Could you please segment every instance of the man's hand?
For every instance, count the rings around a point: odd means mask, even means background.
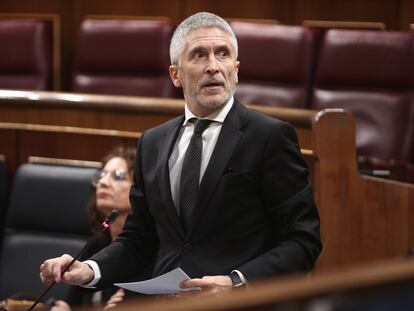
[[[232,289],[233,285],[231,280],[229,276],[218,275],[220,276],[205,276],[200,279],[192,279],[184,281],[179,284],[182,289],[191,288],[197,288],[196,290],[188,291],[181,291],[177,296],[185,298],[190,298],[202,296],[214,295],[228,291]]]
[[[89,282],[93,279],[94,275],[93,271],[90,266],[82,262],[76,261],[74,263],[65,274],[61,276],[62,271],[66,268],[73,259],[74,258],[66,254],[59,257],[47,260],[40,266],[40,278],[43,284],[50,285],[54,281],[58,283],[62,281],[65,283],[72,285],[79,285],[84,284]]]

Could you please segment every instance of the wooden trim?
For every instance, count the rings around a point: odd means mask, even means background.
[[[184,110],[184,100],[178,99],[173,99],[131,96],[102,95],[75,93],[50,92],[44,91],[28,91],[6,90],[0,90],[0,105],[34,105],[40,107],[51,107],[74,108],[81,110],[95,108],[98,110],[123,111],[127,112],[131,111],[152,112],[156,111],[161,114],[169,114],[173,113],[182,114]]]
[[[0,122],[0,129],[25,130],[37,131],[42,132],[55,132],[64,133],[81,134],[103,136],[113,136],[117,137],[138,138],[141,136],[141,133],[126,131],[113,130],[99,129],[85,128],[66,126],[45,125],[35,124],[14,123]]]
[[[155,20],[162,21],[171,21],[170,17],[164,16],[143,16],[139,15],[135,16],[131,15],[84,15],[83,20],[89,19],[110,20],[152,20],[157,21]]]
[[[22,13],[0,13],[0,19],[36,19],[48,21],[52,21],[52,74],[53,76],[52,87],[54,91],[59,91],[61,88],[60,76],[61,74],[61,22],[60,15],[56,14]]]
[[[279,107],[275,107],[260,105],[248,105],[248,107],[259,111],[269,116],[277,118],[291,123],[295,126],[303,127],[309,129],[313,126],[314,118],[318,111],[314,110],[306,109],[299,109]]]
[[[235,22],[251,23],[258,24],[263,24],[276,25],[280,24],[280,21],[275,19],[264,19],[246,18],[226,18],[226,21],[230,23]]]
[[[39,164],[60,165],[71,166],[82,167],[97,168],[101,168],[102,164],[101,162],[95,161],[77,160],[71,159],[53,158],[47,157],[29,156],[28,159],[28,163]]]
[[[304,156],[315,158],[316,158],[316,156],[313,150],[307,149],[301,149],[301,154]]]
[[[86,110],[93,109],[105,111],[128,112],[155,113],[159,115],[173,115],[177,116],[183,114],[184,104],[184,100],[180,99],[154,98],[148,97],[87,94],[37,91],[0,90],[0,106],[10,106],[14,107],[23,106],[27,107],[34,106],[38,107],[67,108],[74,108],[80,110]],[[275,107],[260,105],[249,105],[250,108],[260,111],[270,116],[281,118],[287,121],[307,128],[311,128],[313,122],[313,118],[318,111],[307,109],[298,109]]]
[[[386,30],[386,25],[382,22],[373,22],[351,21],[344,21],[322,20],[305,20],[301,23],[304,27],[325,28],[331,28],[356,29],[379,30]]]

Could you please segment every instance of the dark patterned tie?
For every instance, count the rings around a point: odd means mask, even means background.
[[[179,204],[180,214],[185,230],[188,230],[197,201],[199,189],[200,173],[202,154],[202,134],[212,121],[204,119],[198,119],[192,118],[190,122],[195,122],[194,131],[187,149],[184,159],[181,174],[180,185]]]

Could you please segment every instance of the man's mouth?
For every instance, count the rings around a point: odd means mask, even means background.
[[[220,81],[208,81],[210,82],[203,83],[202,86],[204,88],[210,88],[223,87],[224,85],[224,83]]]

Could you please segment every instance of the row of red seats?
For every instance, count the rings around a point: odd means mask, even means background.
[[[323,34],[309,27],[266,24],[236,21],[230,21],[239,40],[239,56],[241,67],[236,95],[242,102],[286,107],[319,109],[328,108],[345,108],[353,113],[357,123],[357,145],[361,163],[368,169],[387,169],[391,160],[403,166],[414,161],[414,33],[364,30],[348,30],[332,29]],[[179,91],[173,87],[168,74],[169,59],[168,48],[174,25],[167,19],[141,20],[87,19],[81,25],[75,57],[72,81],[72,92],[98,93],[163,97],[181,97]],[[32,84],[33,74],[23,75],[24,70],[30,68],[31,73],[36,72],[40,79],[50,80],[50,73],[46,75],[50,53],[41,54],[51,43],[40,35],[47,32],[47,27],[42,28],[33,21],[20,24],[16,21],[0,21],[10,25],[5,28],[0,24],[0,42],[11,42],[20,36],[22,41],[11,45],[10,51],[4,43],[0,52],[0,88],[47,88],[48,82]],[[23,31],[23,27],[30,28],[28,34]],[[11,72],[13,66],[19,68],[15,73]],[[12,30],[11,23],[15,23],[16,29]]]

